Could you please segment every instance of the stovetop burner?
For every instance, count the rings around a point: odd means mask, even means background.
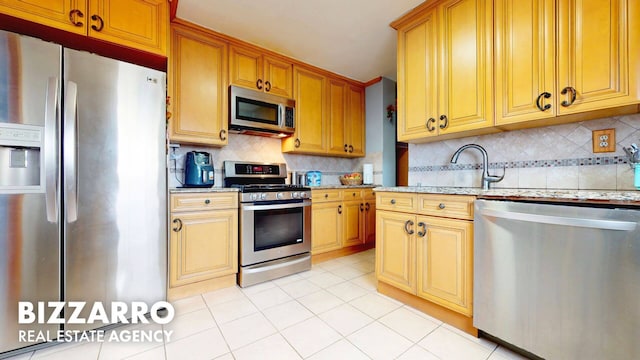
[[[239,190],[244,193],[265,192],[293,191],[310,191],[310,188],[306,187],[302,185],[282,184],[248,184],[244,185],[240,184],[234,184],[230,187],[241,189]]]
[[[283,201],[307,201],[310,197],[310,188],[303,185],[299,185],[285,184],[287,176],[286,164],[267,164],[243,162],[224,161],[224,182],[226,187],[231,187],[240,189],[241,193],[241,202],[270,201],[274,201],[278,202]]]

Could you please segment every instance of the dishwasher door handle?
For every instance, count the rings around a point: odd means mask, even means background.
[[[577,227],[591,228],[607,230],[630,231],[634,230],[638,224],[634,222],[610,220],[586,219],[533,214],[489,209],[486,208],[481,210],[481,214],[485,216],[537,223],[559,225]]]

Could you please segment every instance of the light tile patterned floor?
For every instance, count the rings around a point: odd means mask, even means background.
[[[174,302],[177,317],[163,329],[173,331],[172,341],[163,343],[102,343],[64,344],[15,357],[11,360],[36,359],[50,360],[89,359],[105,360],[118,359],[153,360],[195,359],[216,360],[266,360],[309,359],[318,360],[399,359],[506,360],[523,358],[487,340],[474,338],[454,328],[401,303],[377,293],[374,272],[374,250],[364,252],[315,265],[312,270],[243,289],[238,287],[228,288]]]

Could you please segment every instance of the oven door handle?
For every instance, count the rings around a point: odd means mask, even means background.
[[[242,210],[269,210],[284,209],[304,207],[311,206],[311,201],[305,201],[301,202],[281,204],[259,205],[241,205]]]

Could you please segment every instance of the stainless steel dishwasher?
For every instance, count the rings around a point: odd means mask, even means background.
[[[474,326],[486,333],[546,359],[640,359],[640,209],[609,208],[491,200],[476,200],[475,205],[474,240]]]

